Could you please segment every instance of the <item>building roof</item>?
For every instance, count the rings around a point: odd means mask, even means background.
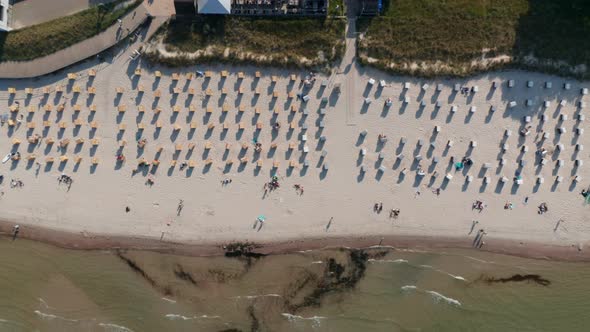
[[[198,0],[198,13],[203,14],[230,14],[231,10],[231,0]]]

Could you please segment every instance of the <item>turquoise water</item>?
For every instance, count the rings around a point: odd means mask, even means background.
[[[551,262],[484,253],[476,251],[416,252],[391,249],[341,250],[320,250],[256,258],[198,258],[133,251],[126,252],[66,250],[20,239],[14,242],[2,238],[0,242],[0,331],[362,331],[586,331],[590,328],[589,297],[590,264]],[[509,278],[518,275],[536,275],[537,281],[488,282],[492,279]]]

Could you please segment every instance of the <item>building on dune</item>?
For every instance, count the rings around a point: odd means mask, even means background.
[[[232,15],[255,16],[280,16],[284,15],[295,16],[323,16],[327,15],[328,3],[329,0],[175,0],[175,6],[177,10],[177,14],[188,14],[192,13],[206,15]]]

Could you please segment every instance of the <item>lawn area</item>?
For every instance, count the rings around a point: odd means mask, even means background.
[[[482,59],[482,57],[500,59],[513,65],[526,65],[554,71],[563,70],[546,61],[531,61],[530,55],[543,60],[563,60],[571,66],[590,63],[590,1],[584,0],[388,0],[382,16],[359,21],[359,29],[365,29],[366,35],[359,43],[359,53],[363,62],[393,71],[426,75],[467,75],[507,64]]]
[[[116,0],[116,1],[100,6],[90,8],[75,14],[21,29],[8,32],[0,32],[0,61],[21,61],[30,60],[48,55],[96,35],[116,23],[117,19],[129,12],[140,4],[140,0],[134,2],[127,6],[118,6],[126,0]]]
[[[220,61],[264,64],[275,65],[289,65],[306,67],[329,64],[342,57],[344,50],[344,37],[345,21],[337,19],[299,18],[262,18],[219,16],[199,16],[193,21],[176,20],[171,22],[164,33],[163,42],[167,51],[181,53],[175,57],[163,57],[156,54],[156,60],[171,65],[185,65],[215,60]]]

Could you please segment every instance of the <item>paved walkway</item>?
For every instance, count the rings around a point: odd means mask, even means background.
[[[13,61],[0,63],[0,78],[28,78],[40,76],[48,74],[83,60],[101,52],[113,46],[142,24],[147,18],[148,10],[144,3],[128,14],[122,19],[123,23],[121,28],[116,24],[98,35],[60,51],[44,57],[29,61],[25,61],[17,62]],[[142,40],[147,40],[156,31],[159,26],[165,22],[165,19],[158,17],[153,20],[146,33],[141,36]]]
[[[50,1],[46,0],[26,0],[14,4],[13,9],[12,28],[17,29],[49,21],[61,17],[73,14],[99,4],[114,1],[112,0],[54,0]]]

